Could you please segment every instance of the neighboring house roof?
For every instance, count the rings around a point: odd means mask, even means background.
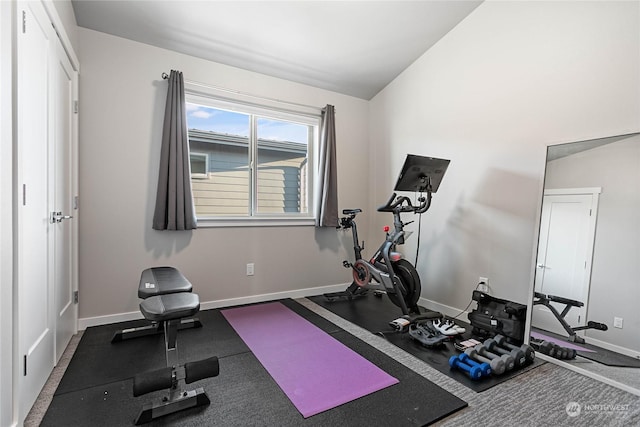
[[[188,135],[190,141],[205,143],[212,143],[224,145],[243,147],[248,146],[248,137],[243,136],[196,129],[188,129]],[[308,144],[290,141],[281,141],[258,138],[258,148],[263,149],[288,152],[305,154],[307,152]]]

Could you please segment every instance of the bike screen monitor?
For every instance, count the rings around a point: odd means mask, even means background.
[[[437,190],[451,160],[408,154],[406,158],[395,187],[393,191],[424,192],[428,190],[434,194]]]

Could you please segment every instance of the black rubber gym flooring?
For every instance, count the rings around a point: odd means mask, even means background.
[[[382,335],[391,343],[420,359],[439,371],[477,392],[482,392],[513,377],[537,367],[546,362],[537,359],[533,363],[499,376],[492,376],[472,381],[465,373],[451,369],[448,362],[451,355],[457,355],[461,353],[455,349],[452,342],[446,342],[441,349],[429,349],[411,339],[407,333],[400,333],[394,332],[388,323],[402,315],[400,308],[394,305],[386,296],[377,297],[370,293],[352,300],[344,299],[336,299],[329,301],[323,296],[310,297],[309,299],[345,319],[375,334]],[[471,327],[463,321],[455,321],[467,329],[463,335],[462,339],[471,338]]]
[[[178,350],[181,362],[198,360],[215,355],[220,358],[220,375],[191,384],[188,388],[203,387],[211,400],[210,406],[190,409],[167,416],[147,425],[198,426],[206,425],[235,426],[317,426],[338,425],[361,426],[385,425],[404,426],[428,425],[467,406],[465,402],[434,384],[328,321],[291,300],[282,300],[285,305],[398,379],[400,383],[317,415],[304,419],[220,313],[220,310],[208,310],[198,313],[204,327],[180,331],[178,337]],[[131,426],[143,404],[159,398],[165,394],[162,390],[136,398],[132,396],[132,377],[137,373],[165,367],[164,343],[162,335],[137,338],[112,344],[110,340],[116,330],[141,324],[136,321],[88,328],[85,332],[43,419],[42,426]]]
[[[589,337],[586,338],[587,343],[573,343],[576,345],[593,351],[579,351],[576,353],[580,356],[599,363],[609,366],[617,367],[640,368],[640,360],[634,358],[629,356],[598,347],[589,343]],[[567,341],[567,337],[536,328],[532,328],[537,332],[562,341]]]

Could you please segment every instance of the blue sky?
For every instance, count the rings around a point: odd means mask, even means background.
[[[189,129],[195,129],[212,131],[234,135],[244,136],[248,136],[249,132],[249,115],[187,103],[187,120]],[[258,137],[262,139],[268,139],[280,141],[289,141],[303,143],[307,143],[308,127],[304,125],[264,118],[258,118]]]

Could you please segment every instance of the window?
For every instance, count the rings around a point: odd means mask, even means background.
[[[198,220],[217,219],[237,219],[312,218],[312,197],[313,169],[310,165],[319,127],[319,115],[314,116],[252,105],[238,104],[229,101],[186,93],[186,105],[194,203]]]
[[[194,179],[204,179],[208,178],[208,173],[209,169],[208,162],[208,157],[207,153],[199,153],[191,151],[190,154],[191,178]]]

